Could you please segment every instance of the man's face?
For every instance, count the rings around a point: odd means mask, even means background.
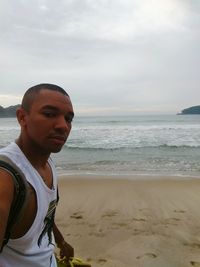
[[[26,112],[25,119],[25,123],[23,126],[23,130],[25,134],[28,145],[31,145],[34,149],[38,149],[42,153],[46,154],[53,152],[59,152],[66,141],[68,137],[71,130],[71,124],[74,114],[72,104],[69,97],[59,92],[55,91],[51,91],[47,89],[43,89],[37,96],[32,105],[29,112]]]

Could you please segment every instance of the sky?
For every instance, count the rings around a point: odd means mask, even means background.
[[[27,88],[40,83],[53,83],[62,87],[70,94],[74,107],[75,113],[79,115],[121,115],[144,114],[174,114],[189,106],[200,105],[200,0],[194,0],[0,0],[0,104],[4,107],[20,103],[22,97]]]

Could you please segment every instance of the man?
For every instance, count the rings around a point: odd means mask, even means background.
[[[74,254],[73,249],[64,239],[57,227],[54,221],[55,208],[57,203],[57,178],[55,174],[55,168],[49,154],[59,152],[65,143],[70,133],[74,114],[72,104],[69,95],[61,87],[51,84],[39,84],[28,89],[23,98],[21,106],[16,112],[17,118],[21,128],[21,132],[17,140],[6,147],[0,150],[0,154],[9,158],[22,172],[25,176],[28,184],[28,194],[25,207],[21,216],[20,222],[15,225],[11,233],[11,237],[0,254],[0,267],[57,267],[54,253],[55,241],[60,251],[60,255],[68,260]],[[11,174],[5,170],[0,168],[0,248],[1,248],[5,233],[10,209],[14,198],[14,183]]]

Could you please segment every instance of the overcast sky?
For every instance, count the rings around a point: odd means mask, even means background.
[[[36,0],[0,0],[0,105],[5,107],[10,105],[19,103],[24,92],[29,87],[41,82],[55,83],[65,88],[70,95],[74,105],[75,112],[82,115],[129,114],[139,114],[176,113],[189,106],[200,104],[200,0]]]

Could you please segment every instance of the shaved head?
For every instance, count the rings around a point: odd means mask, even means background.
[[[60,92],[60,93],[69,97],[69,96],[66,91],[62,88],[58,86],[53,84],[43,83],[42,83],[29,88],[25,93],[22,100],[21,107],[28,112],[29,112],[33,102],[34,102],[37,96],[40,92],[42,90],[47,90]]]

